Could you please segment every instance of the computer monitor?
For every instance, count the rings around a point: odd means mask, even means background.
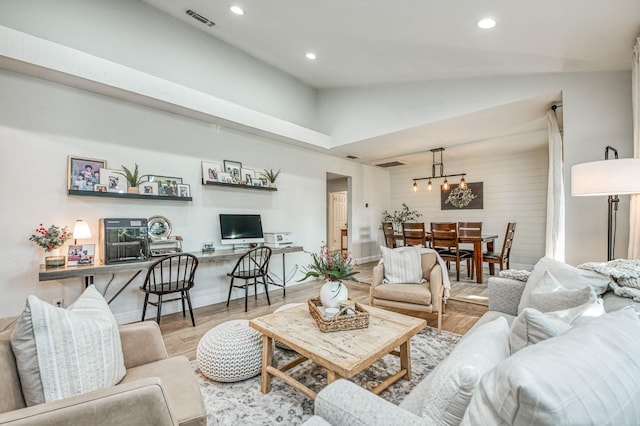
[[[264,243],[264,238],[261,220],[261,216],[257,214],[219,214],[221,238],[221,244],[243,245],[257,243]]]

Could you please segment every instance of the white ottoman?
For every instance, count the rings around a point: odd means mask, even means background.
[[[298,306],[302,305],[304,303],[289,303],[291,304],[286,304],[275,310],[274,313],[282,311]],[[292,349],[288,346],[276,340],[275,342],[275,346],[281,349],[292,351]]]
[[[203,336],[198,345],[196,359],[198,368],[203,375],[215,381],[222,382],[235,382],[245,380],[260,374],[262,358],[262,337],[261,333],[250,327],[248,320],[232,320],[219,325],[210,330]]]

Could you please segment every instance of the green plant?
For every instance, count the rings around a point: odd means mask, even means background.
[[[133,172],[128,168],[126,166],[122,165],[123,172],[117,172],[125,177],[128,183],[128,187],[136,187],[144,182],[143,178],[149,175],[139,175],[139,167],[137,163],[135,163],[135,167]]]
[[[401,210],[395,210],[392,214],[385,210],[382,215],[382,222],[392,222],[395,227],[400,227],[402,223],[414,221],[419,217],[423,215],[416,210],[410,210],[406,203],[402,203],[402,207]]]
[[[280,169],[276,172],[273,171],[273,169],[264,169],[264,171],[260,174],[263,176],[271,183],[275,183],[281,171]]]
[[[352,263],[353,259],[347,255],[343,255],[338,251],[331,254],[324,242],[320,249],[319,253],[311,253],[312,257],[312,263],[304,267],[305,276],[297,281],[302,281],[310,277],[318,278],[323,277],[331,281],[339,281],[348,279],[354,281],[358,281],[353,276],[359,272],[354,270]]]
[[[33,241],[39,246],[45,249],[45,253],[60,247],[68,240],[72,237],[72,233],[69,233],[66,226],[62,228],[52,224],[47,230],[41,223],[34,233],[30,236],[29,241]]]

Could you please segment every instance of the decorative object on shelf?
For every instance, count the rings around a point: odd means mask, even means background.
[[[100,184],[107,186],[107,192],[123,193],[127,193],[127,179],[123,176],[122,171],[103,168],[100,172]]]
[[[391,222],[393,225],[395,233],[400,233],[402,230],[402,223],[415,221],[419,217],[423,215],[416,210],[410,210],[406,203],[402,203],[402,208],[399,210],[394,210],[393,215],[386,210],[382,213],[382,222]]]
[[[242,180],[241,175],[242,163],[236,161],[224,160],[223,165],[224,163],[224,172],[229,174],[233,180],[233,183],[238,183]]]
[[[121,166],[123,171],[119,173],[126,178],[128,188],[127,192],[132,193],[138,193],[139,189],[139,185],[144,182],[144,178],[149,176],[147,175],[139,175],[139,167],[137,163],[135,163],[135,167],[133,173],[130,169],[123,165]]]
[[[453,177],[460,176],[461,178],[457,188],[462,189],[467,189],[467,184],[465,180],[466,173],[452,174],[444,174],[443,152],[445,148],[436,148],[430,150],[432,153],[432,165],[431,176],[418,178],[413,178],[413,191],[417,193],[418,187],[417,181],[424,180],[428,180],[427,186],[427,190],[432,191],[432,180],[437,179],[444,178],[441,188],[444,190],[450,190],[450,185],[447,179],[449,177]],[[439,174],[436,176],[436,166],[439,166]],[[436,160],[436,153],[439,153],[439,160]]]
[[[147,219],[148,235],[150,240],[149,245],[150,253],[152,257],[163,256],[174,253],[182,252],[182,244],[183,238],[180,236],[171,236],[172,226],[170,220],[163,216],[157,215]]]
[[[202,246],[202,252],[203,254],[208,253],[214,253],[215,251],[214,243],[212,241],[210,242],[204,242]]]
[[[74,244],[77,244],[77,239],[86,239],[91,238],[92,234],[91,233],[89,225],[86,221],[77,219],[74,226],[73,234],[74,240]]]
[[[29,241],[33,241],[39,246],[43,248],[45,252],[45,267],[53,267],[64,266],[65,262],[65,256],[60,256],[59,251],[60,247],[68,240],[72,237],[72,233],[69,233],[66,226],[61,228],[55,225],[48,226],[50,228],[45,228],[43,224],[40,224],[33,234],[29,237]]]
[[[94,186],[101,184],[100,178],[102,169],[106,169],[106,161],[97,159],[82,158],[69,155],[67,158],[67,189],[86,191],[95,191]]]
[[[477,182],[475,183],[468,183],[466,188],[460,189],[458,186],[452,187],[449,190],[441,189],[441,210],[451,210],[474,209],[483,209],[483,182]]]
[[[155,182],[158,186],[158,195],[163,196],[171,196],[178,197],[178,184],[182,184],[183,182],[182,178],[178,177],[159,176],[153,175],[149,175],[149,182]]]
[[[243,183],[246,185],[252,186],[254,181],[255,179],[256,181],[256,175],[255,170],[251,169],[243,168],[241,170],[241,183],[245,182]]]
[[[338,310],[337,314],[329,317],[324,315],[324,306],[318,298],[308,299],[308,305],[310,313],[318,326],[321,332],[328,332],[366,328],[369,326],[369,312],[365,310],[363,306],[357,303],[350,308],[345,307]],[[353,309],[354,314],[346,314],[347,309]]]
[[[190,185],[188,184],[178,184],[177,187],[177,196],[180,197],[191,197],[190,190]]]
[[[278,177],[281,172],[281,168],[276,172],[272,169],[266,170],[265,168],[261,174],[267,181],[269,186],[271,187],[275,187],[276,185],[275,183]]]
[[[154,195],[158,196],[158,186],[157,182],[150,182],[146,181],[148,182],[142,182],[138,187],[138,193],[144,195],[150,195],[148,196]]]
[[[203,161],[202,164],[202,180],[203,184],[210,182],[219,182],[219,175],[222,171],[222,166],[218,163],[207,162]]]
[[[104,193],[108,192],[107,187],[107,185],[98,184],[94,184],[94,192],[104,192]]]
[[[95,244],[87,244],[79,245],[75,244],[73,245],[69,245],[68,249],[67,264],[69,266],[89,266],[94,264],[95,250]]]
[[[342,300],[348,299],[348,290],[341,280],[349,280],[358,281],[353,276],[359,272],[354,270],[352,263],[352,258],[347,255],[342,255],[339,251],[332,253],[329,251],[327,246],[323,244],[320,249],[320,253],[311,253],[312,257],[312,263],[305,267],[305,276],[297,281],[302,281],[310,277],[321,278],[326,278],[327,282],[322,287],[320,293],[320,299],[324,307],[339,307]]]

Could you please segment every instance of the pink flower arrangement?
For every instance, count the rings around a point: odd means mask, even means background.
[[[40,224],[33,234],[29,237],[29,241],[33,241],[47,252],[60,247],[68,240],[72,237],[72,233],[69,233],[67,227],[60,228],[55,225],[51,225],[48,229],[43,226],[43,224]]]
[[[359,272],[354,270],[352,264],[352,258],[347,255],[343,255],[338,251],[331,253],[324,243],[321,247],[319,253],[311,253],[312,257],[312,263],[305,267],[305,276],[298,281],[302,281],[310,277],[314,277],[318,278],[323,277],[331,281],[352,280],[357,281],[353,276]]]

